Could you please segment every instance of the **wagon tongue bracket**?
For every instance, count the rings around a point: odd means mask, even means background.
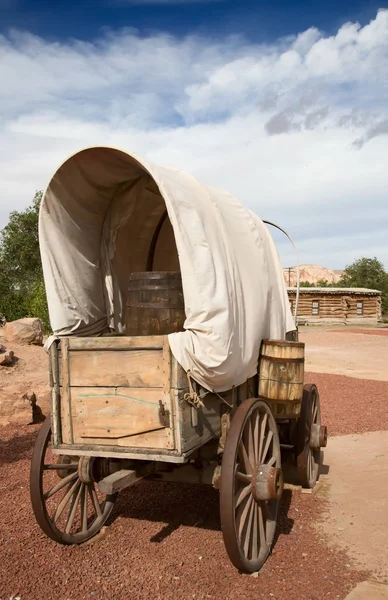
[[[277,468],[267,464],[262,464],[255,467],[252,477],[252,484],[251,482],[252,496],[256,502],[265,501],[276,499],[280,499],[283,491],[283,474],[281,468]]]

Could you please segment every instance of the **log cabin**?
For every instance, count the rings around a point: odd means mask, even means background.
[[[382,291],[363,288],[336,288],[326,287],[320,288],[316,287],[306,288],[301,287],[300,292],[297,318],[299,324],[337,323],[356,324],[377,324],[382,319],[381,302]],[[288,287],[288,295],[292,312],[294,315],[296,298],[296,287]]]

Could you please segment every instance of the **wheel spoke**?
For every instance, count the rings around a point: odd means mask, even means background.
[[[253,468],[251,464],[245,447],[242,439],[241,438],[239,445],[239,456],[240,460],[244,465],[245,469],[249,475],[253,473]]]
[[[273,431],[269,430],[267,436],[266,442],[262,455],[260,459],[260,464],[263,464],[267,455],[273,436]]]
[[[242,534],[246,521],[248,513],[253,502],[253,499],[252,495],[250,495],[242,511],[241,510],[241,515],[239,520],[238,531],[238,535],[240,540],[241,540]]]
[[[260,431],[260,439],[258,455],[258,464],[262,463],[261,462],[262,450],[265,434],[265,431],[268,418],[268,416],[266,412],[262,420]]]
[[[56,523],[62,514],[66,506],[74,494],[75,494],[80,482],[78,478],[72,485],[70,482],[68,489],[62,499],[57,508],[53,517],[54,524],[55,523]]]
[[[255,461],[255,456],[253,439],[253,435],[252,424],[249,420],[245,427],[245,433],[244,437],[246,442],[246,444],[244,444],[246,448],[250,463],[254,465]]]
[[[252,476],[250,474],[246,474],[238,471],[236,471],[236,479],[245,483],[246,483],[250,484],[252,480]]]
[[[274,456],[272,456],[266,464],[270,465],[268,466],[273,466],[276,462],[276,457]]]
[[[64,487],[69,483],[74,480],[78,477],[78,473],[72,473],[64,478],[50,490],[43,495],[43,498],[46,500],[53,496],[56,493]]]
[[[248,556],[252,538],[252,527],[253,515],[255,507],[255,506],[254,502],[252,502],[249,509],[248,514],[248,518],[247,525],[245,533],[245,537],[243,549],[244,549],[244,554],[247,558]]]
[[[235,504],[236,508],[240,505],[243,500],[250,494],[251,490],[251,489],[250,485],[246,485],[248,486],[242,488],[235,496]]]
[[[260,550],[266,543],[266,537],[265,533],[264,520],[262,507],[262,503],[259,503],[257,507],[258,511],[259,530]]]
[[[258,508],[257,504],[254,504],[253,507],[254,511],[253,516],[253,520],[251,533],[252,543],[252,550],[251,559],[253,560],[257,560],[258,556],[258,534],[259,536],[258,529]]]
[[[82,528],[82,532],[86,532],[87,530],[88,512],[88,489],[86,485],[82,483],[83,493],[82,491],[81,502]]]
[[[274,515],[272,514],[271,507],[271,503],[275,501],[262,501],[261,504],[263,514],[265,518],[265,519],[270,521],[274,520]]]
[[[253,430],[253,437],[254,453],[254,457],[256,465],[259,464],[259,438],[260,414],[256,410],[255,417],[255,418]]]
[[[96,492],[93,484],[90,484],[91,487],[88,487],[90,496],[92,500],[95,512],[97,517],[100,517],[102,514],[101,508],[98,499],[97,494]]]
[[[74,520],[80,500],[81,496],[82,489],[82,485],[80,481],[79,482],[79,488],[76,495],[74,492],[71,505],[69,512],[68,519],[65,530],[66,533],[70,533]]]

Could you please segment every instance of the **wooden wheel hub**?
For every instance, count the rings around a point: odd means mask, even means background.
[[[283,489],[283,476],[282,469],[271,466],[267,464],[261,464],[254,470],[251,487],[254,500],[258,503],[261,501],[265,501],[275,499],[280,499]]]
[[[327,443],[327,426],[321,425],[315,423],[311,425],[310,442],[310,448],[314,450],[318,450],[322,447],[326,447]]]
[[[78,467],[78,476],[81,482],[87,484],[94,482],[93,470],[95,459],[94,457],[81,456],[79,460]]]

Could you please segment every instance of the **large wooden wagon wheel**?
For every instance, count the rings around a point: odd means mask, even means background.
[[[279,501],[283,487],[283,480],[281,468],[281,455],[277,428],[275,420],[268,405],[262,400],[253,398],[245,401],[238,408],[232,420],[227,436],[222,460],[220,494],[220,507],[221,525],[225,546],[230,559],[234,566],[241,571],[248,572],[258,571],[264,563],[271,549],[275,533]]]
[[[85,457],[61,457],[51,452],[51,426],[50,417],[47,417],[39,432],[33,452],[30,475],[30,491],[32,506],[37,522],[45,534],[56,542],[64,544],[80,544],[97,534],[108,518],[113,508],[115,500],[115,495],[103,495],[98,492],[95,482],[95,473],[101,470],[101,463]]]
[[[314,384],[306,384],[304,388],[300,414],[297,427],[297,467],[299,480],[302,486],[308,488],[313,488],[317,482],[321,461],[321,447],[325,447],[327,443],[327,428],[321,424],[321,415],[319,394],[317,388]]]

